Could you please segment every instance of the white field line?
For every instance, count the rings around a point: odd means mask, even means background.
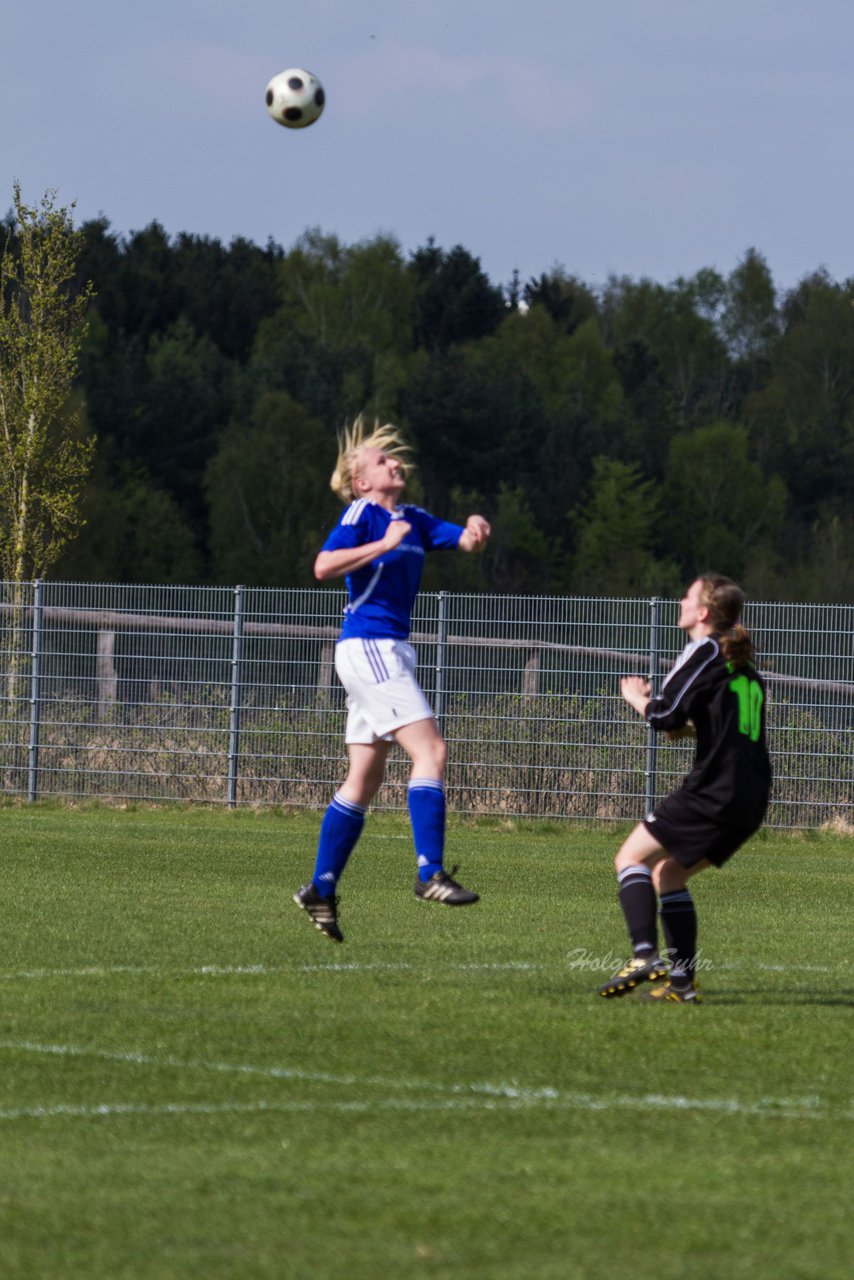
[[[188,1114],[202,1108],[312,1111],[355,1110],[370,1112],[386,1110],[421,1111],[464,1108],[478,1110],[545,1108],[572,1111],[603,1111],[618,1110],[704,1112],[732,1115],[804,1119],[854,1119],[854,1109],[834,1108],[819,1097],[785,1098],[762,1097],[754,1102],[723,1098],[692,1098],[681,1095],[648,1094],[640,1095],[598,1095],[568,1091],[549,1086],[527,1087],[514,1082],[502,1083],[478,1082],[445,1084],[411,1079],[332,1074],[291,1067],[181,1059],[135,1051],[108,1050],[95,1047],[2,1040],[0,1049],[15,1053],[61,1057],[93,1058],[130,1065],[183,1072],[218,1072],[303,1083],[432,1095],[423,1101],[381,1096],[369,1102],[360,1100],[289,1101],[285,1103],[217,1104],[164,1104],[162,1114],[176,1113],[183,1106]],[[98,1104],[80,1108],[63,1105],[56,1107],[11,1108],[0,1112],[0,1119],[35,1118],[50,1115],[95,1115],[118,1114],[137,1104]],[[145,1114],[157,1114],[161,1109],[153,1107]]]
[[[0,981],[33,980],[60,978],[110,977],[115,975],[138,976],[151,976],[167,978],[247,976],[276,976],[289,973],[336,972],[382,972],[435,970],[436,966],[427,963],[413,964],[406,962],[335,962],[323,964],[297,964],[286,966],[270,966],[261,964],[243,965],[204,965],[182,970],[162,969],[156,966],[87,966],[76,968],[49,968],[0,972]],[[532,971],[546,968],[543,964],[511,961],[482,963],[442,964],[442,971]]]
[[[244,1115],[248,1112],[267,1111],[297,1112],[342,1111],[370,1112],[381,1111],[489,1111],[503,1104],[486,1098],[433,1098],[416,1101],[412,1098],[386,1098],[379,1102],[345,1102],[336,1098],[329,1102],[165,1102],[159,1106],[141,1102],[101,1102],[78,1106],[63,1102],[39,1107],[0,1107],[0,1120],[44,1120],[56,1116],[80,1116],[85,1117],[139,1115]],[[504,1105],[520,1108],[527,1104],[518,1101],[504,1100]]]
[[[203,965],[186,969],[169,970],[154,966],[86,966],[75,968],[48,968],[0,972],[0,982],[55,979],[60,978],[106,978],[114,976],[150,976],[169,979],[194,977],[271,976],[299,973],[423,972],[517,972],[556,971],[566,968],[567,972],[577,972],[581,966],[557,961],[551,964],[524,961],[442,964],[398,962],[378,962],[307,963],[272,967],[264,964],[232,965]],[[758,962],[754,964],[720,963],[713,967],[722,971],[753,971],[789,973],[830,973],[835,971],[832,966],[801,964],[774,965]]]
[[[428,1100],[398,1099],[385,1099],[379,1102],[359,1101],[344,1101],[336,1099],[327,1102],[299,1101],[295,1100],[286,1102],[270,1101],[214,1103],[168,1103],[160,1104],[106,1103],[85,1105],[60,1104],[0,1109],[0,1120],[37,1119],[68,1116],[90,1118],[131,1115],[191,1115],[238,1114],[268,1112],[313,1113],[323,1111],[371,1113],[379,1110],[427,1111],[450,1110],[480,1110],[493,1109],[500,1105],[496,1100],[472,1099],[432,1099]],[[512,1106],[519,1108],[525,1104],[513,1101]]]
[[[187,1060],[135,1051],[119,1051],[85,1046],[42,1044],[26,1041],[0,1040],[0,1050],[16,1051],[27,1054],[90,1058],[178,1071],[202,1071],[241,1074],[280,1080],[347,1087],[365,1087],[389,1090],[448,1092],[455,1095],[482,1094],[496,1097],[538,1101],[556,1098],[556,1091],[548,1087],[535,1090],[521,1088],[515,1084],[451,1084],[447,1085],[382,1077],[363,1077],[305,1070],[301,1068],[212,1062],[205,1060]]]
[[[85,1105],[60,1104],[0,1109],[0,1121],[61,1118],[103,1118],[130,1116],[239,1115],[256,1113],[310,1114],[324,1112],[370,1114],[386,1111],[416,1112],[521,1110],[531,1106],[518,1100],[432,1098],[428,1100],[398,1099],[383,1099],[371,1101],[352,1101],[332,1100],[328,1102],[293,1101],[288,1102],[264,1101],[245,1103],[168,1103],[160,1104],[108,1103]],[[791,1107],[783,1100],[765,1099],[756,1104],[740,1105],[727,1100],[708,1100],[701,1103],[683,1098],[614,1099],[608,1100],[577,1095],[549,1103],[551,1111],[606,1111],[617,1105],[634,1109],[713,1110],[733,1114],[788,1119],[854,1119],[854,1110],[833,1113],[818,1109],[807,1111],[799,1107]]]

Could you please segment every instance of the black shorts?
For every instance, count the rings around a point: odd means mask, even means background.
[[[682,791],[676,791],[664,799],[643,822],[645,828],[682,867],[689,868],[704,859],[720,868],[759,828],[761,821],[737,826],[716,821],[698,810],[691,795]]]

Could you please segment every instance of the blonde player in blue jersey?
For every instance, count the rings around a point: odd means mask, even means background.
[[[416,654],[408,642],[411,612],[419,588],[426,553],[447,547],[469,552],[483,549],[492,530],[483,516],[469,515],[464,527],[438,519],[420,508],[400,502],[406,479],[408,449],[396,427],[377,424],[369,431],[361,416],[340,436],[337,464],[331,480],[332,490],[348,505],[315,560],[314,573],[320,582],[345,576],[348,595],[341,634],[336,647],[336,671],[347,693],[346,740],[350,770],[323,817],[313,878],[293,895],[320,931],[338,943],[344,941],[338,922],[337,885],[363,827],[367,809],[383,782],[389,750],[396,741],[412,760],[408,799],[418,870],[414,891],[417,898],[456,906],[478,902],[478,895],[456,882],[443,866],[445,815],[444,771],[448,751],[429,704],[415,676]]]

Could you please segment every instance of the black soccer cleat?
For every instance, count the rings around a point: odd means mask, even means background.
[[[293,900],[299,907],[307,912],[317,929],[336,942],[342,943],[344,939],[337,922],[338,896],[321,897],[313,883],[308,883],[300,888],[293,896]]]
[[[636,956],[628,961],[604,984],[599,989],[599,995],[606,998],[623,996],[637,987],[640,983],[649,981],[656,982],[668,975],[668,964],[657,955],[646,959]]]
[[[422,901],[434,901],[444,903],[448,905],[467,905],[479,901],[479,895],[465,888],[451,877],[457,870],[456,865],[450,874],[444,870],[437,871],[426,881],[416,881],[414,887],[415,896]]]

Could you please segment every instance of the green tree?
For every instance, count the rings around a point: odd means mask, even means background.
[[[549,273],[544,273],[528,282],[523,291],[523,297],[528,308],[542,307],[563,332],[572,333],[581,324],[597,316],[597,306],[595,297],[591,290],[575,277],[567,275],[562,269],[556,269]]]
[[[661,537],[660,523],[661,513],[657,487],[654,481],[643,478],[638,466],[602,456],[595,458],[589,499],[572,517],[577,534],[572,588],[584,592],[625,596],[667,592],[678,585],[678,576],[674,563],[657,559],[655,548]]]
[[[72,288],[80,236],[73,228],[71,208],[55,207],[55,193],[47,192],[36,208],[25,205],[16,181],[13,199],[15,234],[7,237],[0,263],[0,562],[5,578],[17,584],[45,573],[80,523],[79,496],[89,467],[94,442],[78,439],[79,418],[69,400],[85,326],[85,310],[92,290],[87,285],[76,291]]]
[[[511,315],[490,343],[499,353],[500,367],[518,367],[538,394],[538,417],[527,434],[525,465],[519,473],[538,512],[538,523],[550,537],[566,538],[566,511],[580,502],[595,458],[598,454],[621,455],[625,449],[630,412],[611,350],[605,345],[596,316],[588,318],[566,333],[543,306],[536,305],[525,315]]]
[[[769,354],[770,349],[779,336],[781,328],[773,279],[766,261],[755,248],[751,248],[728,278],[720,326],[730,351],[738,360],[754,364]]]
[[[416,346],[432,351],[445,351],[451,346],[474,341],[495,331],[506,313],[507,307],[502,290],[492,284],[481,268],[478,260],[459,244],[446,252],[435,245],[431,237],[425,246],[414,251],[408,268],[416,284],[414,334]]]
[[[809,543],[807,553],[795,564],[788,563],[786,578],[781,587],[783,595],[797,600],[849,604],[854,598],[854,515],[848,510],[840,510],[837,502],[824,503],[809,531]]]
[[[747,419],[755,448],[767,468],[778,471],[786,481],[801,520],[811,526],[823,505],[832,499],[850,507],[854,498],[854,281],[838,286],[822,272],[802,281],[783,301],[784,333],[774,347],[770,379],[749,401]]]
[[[647,280],[611,279],[604,290],[601,309],[604,336],[609,345],[619,348],[632,341],[639,342],[649,349],[667,376],[681,427],[706,423],[734,411],[739,390],[728,351],[720,330],[722,312],[726,297],[726,283],[716,272],[706,269],[688,279],[680,278],[668,287]]]
[[[520,487],[502,482],[496,495],[491,538],[483,554],[484,571],[488,581],[488,589],[511,592],[540,592],[560,590],[565,581],[565,563],[561,548],[556,540],[548,538],[539,527],[534,513],[524,492]]]
[[[402,420],[415,446],[425,501],[432,511],[448,511],[451,489],[456,488],[493,495],[509,476],[518,482],[533,472],[541,407],[536,390],[517,361],[505,361],[502,348],[487,341],[454,348],[442,353],[419,352],[401,399]]]
[[[338,506],[327,485],[335,459],[335,438],[284,392],[267,392],[256,402],[250,423],[233,422],[221,437],[218,449],[208,467],[205,484],[208,501],[211,533],[212,575],[216,581],[254,585],[315,586],[311,567],[325,535],[337,516]]]
[[[65,547],[57,563],[58,574],[68,579],[116,582],[196,583],[203,575],[203,567],[194,532],[175,499],[158,487],[142,466],[114,461],[108,441],[106,447],[100,447],[82,497],[85,524],[78,536]]]
[[[502,482],[492,497],[488,499],[481,493],[456,486],[451,487],[446,503],[434,511],[452,522],[463,523],[471,513],[484,514],[491,521],[492,533],[485,550],[474,554],[444,553],[427,556],[422,587],[429,591],[473,592],[488,591],[540,593],[565,590],[567,579],[565,554],[558,540],[547,536],[538,525],[537,517],[523,489],[513,484]]]
[[[749,457],[747,432],[742,425],[721,420],[675,438],[671,447],[663,493],[664,526],[672,553],[686,574],[712,568],[750,584],[750,569],[755,561],[764,565],[771,550],[781,544],[787,497],[785,485],[778,475],[766,478],[759,465]]]
[[[300,402],[312,416],[337,424],[361,411],[383,415],[394,414],[397,396],[407,377],[407,361],[412,351],[413,301],[416,284],[405,267],[397,241],[383,236],[345,248],[336,237],[313,231],[306,232],[279,265],[279,305],[275,313],[259,325],[252,360],[252,373],[258,388],[284,391]]]
[[[231,415],[231,366],[209,338],[199,337],[183,316],[163,333],[152,335],[147,354],[147,378],[132,421],[124,426],[123,433],[135,437],[134,458],[142,460],[159,487],[172,495],[201,537],[205,516],[203,485],[206,465],[216,450],[218,434]]]
[[[672,388],[660,361],[646,344],[636,339],[629,339],[613,351],[614,368],[620,380],[627,407],[627,419],[622,448],[623,461],[637,463],[646,474],[659,479],[663,476],[670,443],[679,426],[679,417]]]

